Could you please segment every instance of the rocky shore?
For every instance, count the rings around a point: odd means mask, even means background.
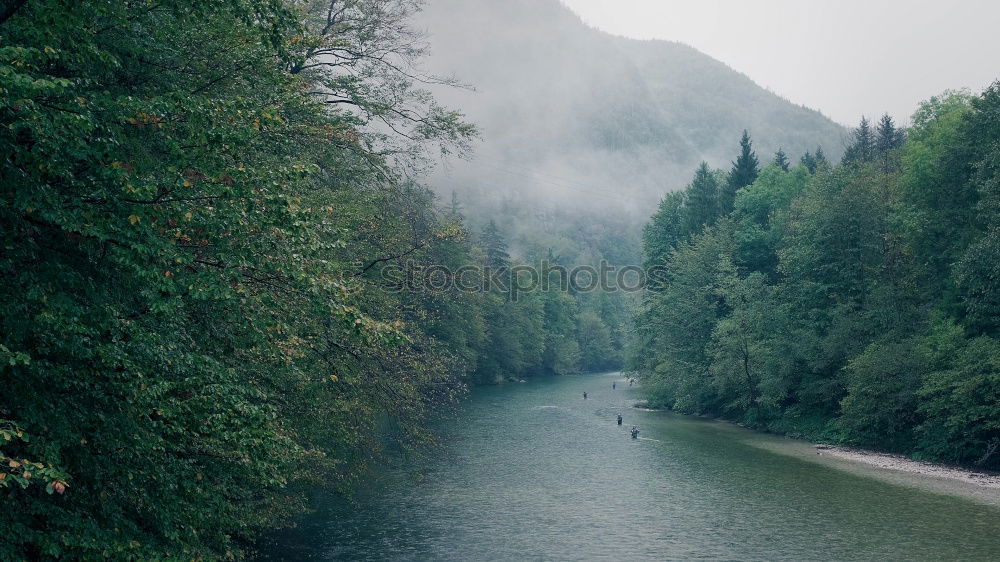
[[[904,456],[839,446],[819,444],[815,446],[819,455],[827,455],[846,460],[862,463],[882,469],[886,469],[960,481],[978,486],[1000,490],[1000,474],[991,472],[976,471],[965,468],[915,460]]]

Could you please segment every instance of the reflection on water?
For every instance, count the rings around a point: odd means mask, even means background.
[[[318,502],[318,510],[296,528],[266,539],[263,554],[270,559],[371,560],[675,559],[680,558],[796,560],[813,559],[899,559],[1000,560],[1000,509],[844,472],[754,446],[755,435],[703,420],[630,408],[639,392],[621,383],[612,391],[613,374],[538,379],[525,384],[476,389],[459,417],[441,428],[443,448],[425,459],[389,469],[370,481],[351,503],[332,495]],[[643,432],[638,441],[628,438],[633,423]],[[625,417],[622,427],[615,423],[619,412]]]

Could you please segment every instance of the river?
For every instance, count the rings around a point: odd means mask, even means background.
[[[893,480],[818,457],[808,445],[712,421],[631,407],[641,395],[617,374],[543,378],[472,391],[457,417],[440,427],[441,445],[431,456],[380,471],[350,502],[332,494],[318,499],[316,511],[294,528],[265,540],[264,557],[276,560],[495,560],[632,559],[881,560],[1000,560],[1000,501],[992,497],[979,501],[944,493],[916,477]],[[627,430],[633,423],[641,427],[640,440],[631,440]],[[616,426],[615,414],[623,413],[625,425]]]

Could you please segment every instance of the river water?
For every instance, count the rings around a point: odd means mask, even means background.
[[[617,374],[543,378],[473,391],[457,417],[441,427],[441,445],[432,455],[380,471],[351,501],[332,495],[318,499],[316,510],[295,528],[265,540],[264,556],[276,560],[550,560],[719,559],[792,560],[1000,560],[1000,507],[857,472],[805,457],[805,445],[716,422],[630,407],[642,396]],[[628,429],[633,424],[640,426],[640,440],[630,440]],[[618,412],[624,414],[624,426],[614,423]]]

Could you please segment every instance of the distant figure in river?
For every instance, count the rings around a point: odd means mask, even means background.
[[[621,426],[623,422],[623,419],[621,414],[618,414],[617,417],[617,425]]]
[[[587,393],[588,392],[583,392],[583,399],[585,399],[586,400],[588,396]]]
[[[639,434],[639,430],[636,425],[635,427],[633,424],[631,431],[631,435],[632,439],[637,439]]]
[[[634,379],[630,378],[629,381],[629,387],[632,387]]]
[[[612,386],[613,390],[617,389],[616,388],[616,381],[613,381]]]

